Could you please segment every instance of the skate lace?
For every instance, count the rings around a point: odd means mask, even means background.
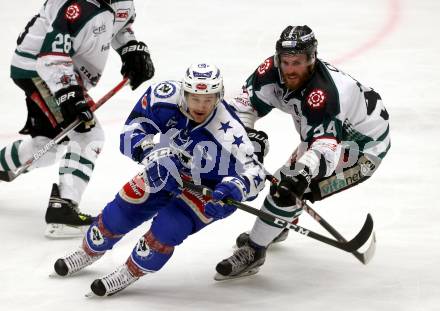
[[[69,274],[75,273],[76,272],[91,264],[97,260],[101,257],[100,255],[96,256],[89,256],[82,248],[77,250],[68,256],[64,258],[64,260],[68,266],[69,268]]]
[[[106,295],[112,294],[117,292],[123,289],[134,282],[140,278],[138,277],[134,277],[130,272],[125,264],[116,270],[108,275],[101,279],[106,289]]]
[[[240,270],[243,265],[247,265],[253,261],[254,259],[255,254],[255,250],[249,246],[247,245],[246,245],[234,251],[234,254],[228,259],[232,265],[232,269],[233,271]]]

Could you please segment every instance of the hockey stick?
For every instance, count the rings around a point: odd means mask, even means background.
[[[80,119],[77,119],[68,126],[54,138],[33,154],[32,158],[27,161],[20,167],[14,172],[10,171],[0,171],[0,180],[3,181],[9,182],[13,180],[26,171],[31,165],[45,154],[56,145],[59,143],[68,135],[82,122]],[[125,78],[106,94],[98,101],[92,105],[90,109],[92,112],[96,110],[100,107],[112,97],[127,84],[129,80],[126,76]]]
[[[334,237],[338,240],[342,242],[347,242],[347,240],[337,231],[310,206],[305,201],[301,201],[301,204],[304,210],[324,228]],[[376,247],[376,236],[373,230],[371,237],[371,241],[366,251],[362,253],[358,252],[357,250],[352,253],[359,261],[365,265],[369,263],[374,255]],[[369,213],[367,217],[371,217]]]
[[[293,230],[301,234],[337,248],[351,253],[355,251],[363,245],[368,239],[373,229],[373,222],[371,217],[369,214],[360,232],[350,241],[343,242],[334,240],[292,223],[245,204],[231,199],[227,199],[223,201],[242,210],[257,216],[262,219],[270,223],[280,226],[281,228],[285,228]],[[202,185],[196,185],[183,179],[183,187],[199,193],[203,195],[208,199],[212,197],[212,190]]]
[[[301,203],[302,208],[315,220],[334,237],[339,241],[345,244],[347,241],[340,233],[315,211],[312,207],[302,200]],[[356,250],[351,252],[359,261],[365,265],[370,262],[375,253],[376,245],[376,237],[374,231],[371,234],[371,241],[366,251],[361,253]],[[278,182],[277,178],[270,174],[269,175],[266,169],[266,179],[272,183],[276,183]],[[370,218],[373,223],[372,217],[368,213],[366,222]]]

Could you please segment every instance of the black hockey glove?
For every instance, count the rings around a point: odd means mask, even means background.
[[[134,90],[140,85],[144,82],[152,78],[154,74],[155,69],[149,54],[148,47],[143,42],[132,40],[118,50],[121,57],[122,63],[121,74],[129,78],[132,90]]]
[[[264,131],[260,131],[247,127],[245,127],[248,137],[252,143],[254,147],[254,152],[260,162],[263,163],[264,157],[268,152],[269,150],[269,145],[268,136]]]
[[[66,88],[64,88],[55,93],[55,97],[56,101],[59,106],[64,119],[62,126],[66,126],[70,124],[77,118],[78,118],[84,122],[75,129],[75,131],[80,132],[86,132],[95,126],[94,116],[87,103],[84,96],[83,88],[77,85],[73,85]]]
[[[278,206],[282,207],[287,206],[291,206],[296,204],[296,198],[301,200],[304,194],[310,183],[311,179],[308,167],[304,167],[304,168],[296,172],[296,175],[288,176],[281,174],[281,181],[276,185],[272,185],[270,189],[270,193],[274,201]]]

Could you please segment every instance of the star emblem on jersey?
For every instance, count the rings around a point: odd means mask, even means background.
[[[230,121],[224,123],[223,122],[219,122],[221,123],[221,127],[217,130],[223,130],[224,132],[225,133],[226,133],[228,129],[232,129],[232,126],[229,125]]]
[[[66,8],[65,17],[68,21],[73,22],[77,20],[80,17],[81,13],[81,9],[79,5],[80,4],[75,3]]]
[[[243,141],[243,136],[238,136],[238,137],[234,135],[233,134],[234,140],[234,141],[235,142],[231,143],[237,145],[238,148],[241,144],[245,143]]]
[[[263,180],[258,174],[255,178],[254,176],[254,183],[257,188],[258,186]]]
[[[307,97],[307,103],[310,107],[310,108],[318,110],[318,109],[322,109],[325,105],[325,104],[327,97],[326,93],[323,90],[319,89],[314,89]]]

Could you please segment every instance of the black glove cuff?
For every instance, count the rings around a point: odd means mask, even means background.
[[[135,40],[132,40],[128,42],[123,46],[117,50],[118,53],[123,60],[127,55],[128,54],[135,52],[142,52],[147,54],[150,55],[147,45],[144,42]]]
[[[65,88],[58,90],[55,94],[55,99],[58,106],[61,106],[63,103],[68,102],[75,102],[79,101],[84,100],[84,96],[83,89],[81,86],[77,85],[72,85]]]
[[[287,195],[287,192],[291,192],[297,197],[301,199],[304,193],[310,184],[311,178],[310,170],[308,167],[304,167],[300,170],[299,170],[295,176],[287,176],[281,180],[276,190],[281,194]]]
[[[269,147],[268,136],[264,131],[260,131],[247,127],[245,127],[249,140],[253,143],[255,151],[253,152],[255,153],[257,157],[259,162],[263,163],[264,157],[268,152]]]

